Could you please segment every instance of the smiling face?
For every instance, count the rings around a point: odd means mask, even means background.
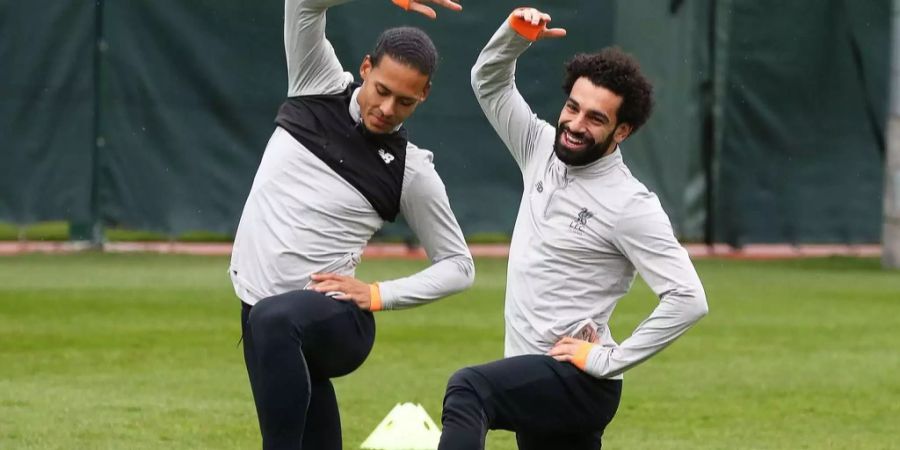
[[[554,144],[554,151],[557,157],[566,164],[577,166],[589,164],[612,152],[632,132],[631,124],[618,122],[617,114],[623,101],[622,97],[604,87],[593,84],[586,76],[576,80],[561,112],[558,123],[556,140]]]
[[[430,88],[430,77],[411,66],[400,62],[389,55],[383,55],[377,65],[373,65],[372,59],[367,55],[360,68],[360,73],[363,83],[357,96],[363,123],[370,132],[380,134],[390,133],[413,113],[417,106],[426,99]]]

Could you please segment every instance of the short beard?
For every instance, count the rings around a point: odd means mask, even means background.
[[[612,130],[604,140],[598,144],[589,145],[594,141],[589,135],[585,137],[589,144],[584,150],[576,151],[572,151],[561,144],[562,133],[567,129],[565,124],[559,124],[557,128],[554,144],[554,152],[558,159],[564,163],[571,166],[583,166],[594,162],[603,157],[610,147],[613,141],[615,130]]]

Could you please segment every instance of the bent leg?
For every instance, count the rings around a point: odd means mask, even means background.
[[[548,356],[538,355],[528,355],[504,359],[483,365],[461,369],[451,377],[445,398],[442,419],[444,426],[439,450],[471,450],[484,448],[484,438],[488,429],[504,429],[522,433],[527,446],[533,438],[539,444],[542,437],[567,437],[574,444],[580,441],[591,442],[590,436],[599,436],[615,414],[621,393],[621,381],[595,379],[568,363],[561,363]]]
[[[334,412],[327,421],[332,424],[315,438],[321,440],[330,435],[340,449],[340,422],[337,413],[337,406],[328,378],[346,374],[356,369],[366,358],[374,341],[374,321],[370,312],[360,310],[351,302],[341,302],[312,291],[295,291],[264,299],[251,308],[247,320],[247,328],[252,339],[245,339],[245,356],[259,419],[264,449],[301,448],[309,417],[319,410]],[[317,397],[313,405],[311,397]]]
[[[473,368],[463,368],[452,375],[448,383],[444,400],[441,422],[443,427],[438,450],[477,450],[484,449],[486,433],[491,422],[488,417],[483,400],[484,396],[489,396],[490,386],[482,376]]]

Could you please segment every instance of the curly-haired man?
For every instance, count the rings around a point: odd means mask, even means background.
[[[505,305],[505,359],[459,370],[449,379],[444,404],[441,450],[482,449],[488,429],[514,430],[520,449],[598,449],[603,431],[616,413],[621,394],[623,373],[666,347],[708,312],[704,290],[687,254],[675,239],[671,225],[656,196],[629,173],[618,146],[645,123],[652,109],[652,88],[633,59],[618,49],[608,48],[596,53],[575,56],[568,64],[564,88],[567,96],[556,127],[537,118],[516,89],[514,78],[516,60],[536,39],[565,36],[565,29],[548,29],[549,16],[533,8],[516,9],[484,48],[472,72],[472,86],[487,117],[512,154],[522,172],[525,187],[512,240]],[[618,301],[628,292],[637,271],[659,297],[659,304],[622,344],[615,343],[607,323]]]

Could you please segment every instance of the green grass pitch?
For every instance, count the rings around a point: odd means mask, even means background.
[[[0,448],[5,449],[239,449],[259,447],[255,415],[239,347],[239,306],[226,275],[227,257],[89,254],[59,256],[35,255],[0,258]],[[878,260],[838,259],[773,262],[706,260],[696,263],[710,301],[710,315],[666,351],[626,374],[624,394],[618,415],[607,430],[603,449],[900,449],[900,273],[880,270]],[[355,449],[397,401],[420,402],[438,421],[444,385],[454,369],[499,358],[502,354],[505,260],[477,260],[477,285],[467,292],[416,310],[377,313],[378,335],[374,351],[360,370],[334,382],[341,402],[345,449]],[[620,342],[649,313],[657,300],[639,281],[614,314],[612,331]],[[402,276],[422,266],[422,261],[366,261],[357,273],[365,281]],[[514,437],[508,432],[491,432],[488,449],[514,449]]]

